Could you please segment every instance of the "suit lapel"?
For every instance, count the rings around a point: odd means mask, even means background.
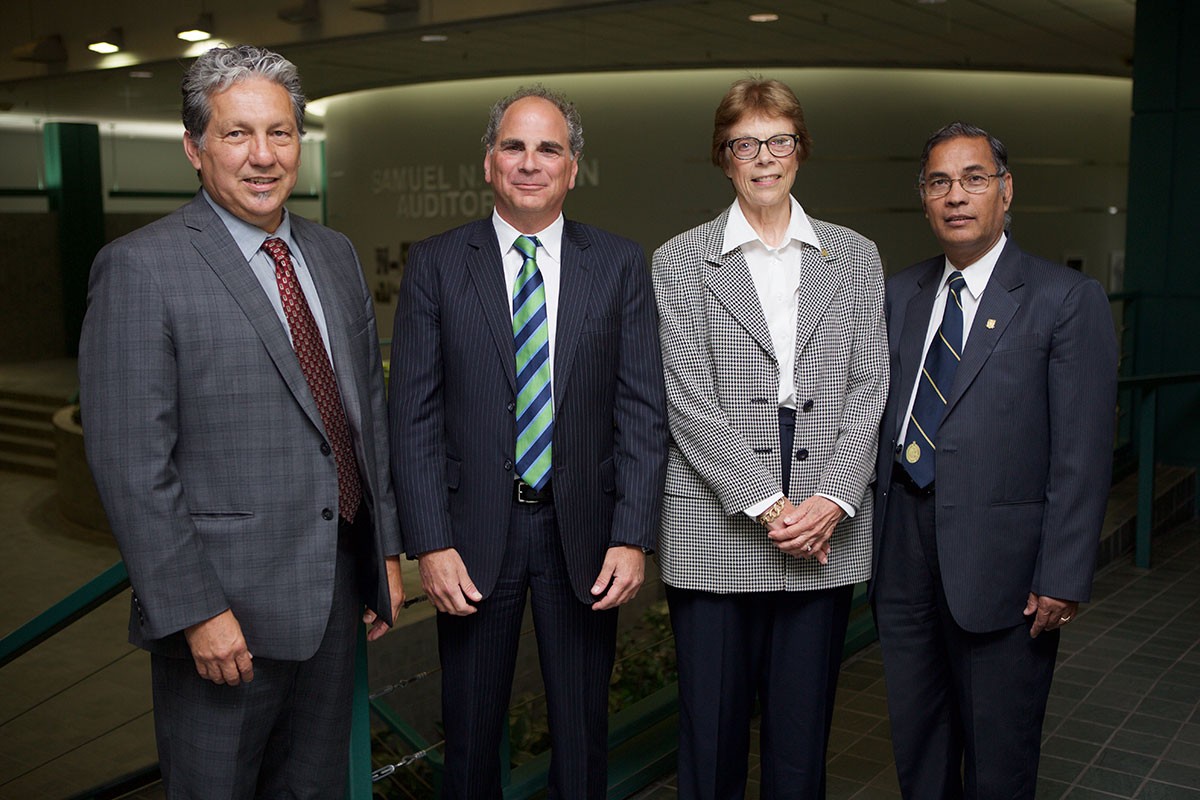
[[[978,374],[1020,306],[1016,292],[1024,283],[1021,267],[1021,254],[1011,237],[1004,248],[985,289],[974,319],[947,404],[946,414],[948,415]]]
[[[813,333],[821,322],[841,283],[833,265],[836,255],[825,247],[817,248],[805,244],[802,251],[803,286],[804,290],[799,296],[797,305],[796,354],[802,353]],[[848,268],[845,273],[850,274]]]
[[[505,286],[503,266],[494,227],[489,217],[476,222],[468,237],[469,248],[466,261],[466,268],[475,286],[485,321],[493,338],[511,389],[516,392],[515,369],[515,355],[510,300],[510,287]]]
[[[573,358],[587,314],[591,261],[588,249],[590,244],[584,232],[569,220],[564,220],[561,250],[560,287],[556,319],[553,394],[556,410],[561,407],[570,374]]]
[[[322,427],[319,413],[288,337],[274,309],[227,229],[202,195],[197,195],[184,212],[185,223],[193,230],[192,241],[193,246],[225,286],[260,338],[281,376],[308,416],[318,428]]]
[[[703,281],[739,325],[743,327],[769,358],[777,361],[770,335],[754,283],[740,247],[726,253],[721,252],[728,214],[727,210],[713,227],[711,236],[706,246],[705,262],[703,270]]]
[[[907,299],[897,298],[897,308],[903,307],[903,317],[900,323],[900,336],[898,346],[899,381],[893,383],[894,388],[900,392],[896,406],[893,432],[898,434],[902,426],[909,399],[922,367],[925,339],[936,295],[940,286],[944,263],[943,257],[932,260],[917,281],[915,290]]]

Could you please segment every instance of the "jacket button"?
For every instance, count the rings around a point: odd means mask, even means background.
[[[796,451],[795,454],[796,458],[801,461],[806,460],[809,454],[807,449],[801,448]]]
[[[511,471],[513,467],[513,464],[511,460],[505,459],[503,466],[506,471]]]
[[[514,412],[515,408],[515,403],[511,401],[507,404],[507,409],[510,413]]]
[[[322,509],[321,515],[324,520],[329,521],[333,519],[334,515],[333,511],[329,508]]]
[[[322,442],[320,446],[320,452],[324,455],[328,456],[331,452],[331,448],[327,442]]]
[[[812,399],[808,399],[802,406],[802,410],[806,413],[811,411],[814,407],[814,403]]]

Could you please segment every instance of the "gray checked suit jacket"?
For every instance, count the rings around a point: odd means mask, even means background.
[[[318,411],[282,323],[228,231],[202,194],[176,212],[106,246],[93,263],[79,362],[82,413],[88,459],[134,589],[129,640],[156,653],[187,655],[182,629],[232,608],[254,656],[291,660],[310,658],[322,639],[332,599],[338,530],[336,469]],[[390,609],[382,556],[401,552],[388,464],[384,386],[373,305],[353,248],[343,235],[292,215],[292,231],[309,267],[325,313],[333,361],[372,520],[373,585],[364,589],[374,609],[388,618]]]
[[[671,436],[659,547],[662,577],[671,586],[721,593],[821,589],[865,580],[869,575],[873,499],[870,491],[880,418],[888,388],[888,355],[883,309],[883,275],[875,244],[848,229],[809,218],[822,247],[804,246],[796,336],[795,388],[798,410],[791,470],[791,500],[798,503],[816,493],[832,496],[858,509],[836,527],[828,566],[781,553],[744,509],[782,490],[777,407],[779,367],[758,295],[741,249],[721,254],[728,211],[714,220],[675,237],[653,254],[653,278],[659,309]]]

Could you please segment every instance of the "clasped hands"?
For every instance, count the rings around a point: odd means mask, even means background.
[[[782,513],[767,526],[768,537],[784,553],[802,559],[816,558],[821,565],[827,564],[830,551],[830,541],[834,530],[845,514],[838,504],[822,496],[815,495],[794,506],[789,499],[785,498]]]

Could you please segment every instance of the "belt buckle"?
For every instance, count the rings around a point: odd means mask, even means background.
[[[517,487],[516,496],[517,502],[524,504],[537,504],[541,501],[535,497],[531,497],[527,498],[526,493],[527,489],[531,495],[536,495],[536,490],[531,486],[522,480],[517,480]]]

